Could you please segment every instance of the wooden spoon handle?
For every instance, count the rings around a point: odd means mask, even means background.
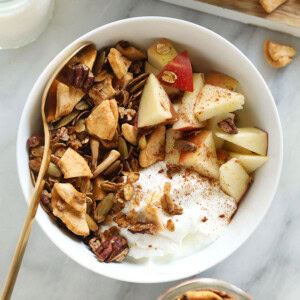
[[[44,179],[40,185],[40,186],[36,185],[36,188],[28,209],[24,223],[17,245],[10,268],[6,281],[1,297],[1,300],[5,300],[10,299],[14,286],[18,273],[23,257],[26,247],[30,234],[32,226],[39,202],[40,197],[45,183]]]
[[[9,271],[1,297],[1,300],[6,300],[10,299],[16,280],[26,247],[30,234],[32,226],[39,203],[41,194],[45,183],[44,178],[46,172],[49,164],[50,158],[49,143],[50,145],[48,126],[45,132],[45,140],[44,153],[39,174],[36,182],[34,192],[28,208],[25,220],[23,226],[15,251],[11,265]]]

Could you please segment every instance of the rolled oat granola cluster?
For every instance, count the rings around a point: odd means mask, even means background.
[[[72,59],[63,70],[54,83],[56,90],[56,108],[54,118],[50,120],[51,150],[51,159],[45,179],[46,183],[41,198],[41,206],[59,225],[66,228],[87,243],[101,262],[123,261],[129,251],[126,239],[121,236],[118,227],[127,228],[130,232],[154,234],[163,228],[156,208],[145,207],[145,217],[141,216],[133,209],[139,205],[141,193],[132,186],[139,178],[140,164],[145,165],[148,158],[153,162],[164,159],[164,148],[154,153],[143,152],[140,156],[141,149],[145,149],[147,143],[146,136],[162,130],[155,127],[138,130],[136,125],[140,98],[149,74],[144,71],[146,54],[123,40],[113,46],[96,52],[90,52]],[[41,165],[44,145],[43,135],[34,135],[28,139],[30,158],[29,164],[34,184]],[[132,208],[127,214],[121,213],[126,201],[131,201]],[[167,195],[166,210],[174,210],[171,199]],[[102,232],[101,225],[107,226],[113,223],[119,225]]]

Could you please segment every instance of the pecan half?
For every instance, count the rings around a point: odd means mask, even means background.
[[[122,262],[125,258],[127,255],[129,251],[129,247],[128,246],[127,241],[124,237],[120,236],[114,236],[109,239],[101,243],[103,248],[103,250],[99,253],[98,258],[99,261],[109,263],[113,261]]]
[[[92,72],[91,73],[89,67],[84,64],[76,64],[71,66],[67,66],[65,69],[66,74],[68,83],[72,86],[76,88],[81,88],[85,91],[88,91],[92,86],[94,82],[94,76]]]
[[[103,249],[103,245],[102,247],[101,242],[99,238],[95,237],[94,237],[89,240],[88,244],[93,252],[94,254],[98,256],[102,251]]]
[[[195,145],[194,143],[184,140],[176,140],[174,144],[174,148],[179,150],[182,151],[195,152],[197,149],[196,143]]]
[[[238,130],[235,124],[233,119],[232,118],[228,118],[218,123],[218,126],[224,131],[230,134],[237,134],[238,132]]]

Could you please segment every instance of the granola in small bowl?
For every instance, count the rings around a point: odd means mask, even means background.
[[[189,254],[207,246],[217,239],[232,219],[241,201],[253,181],[253,172],[267,161],[268,134],[264,131],[253,127],[239,127],[236,111],[242,109],[245,102],[244,96],[235,91],[238,81],[227,75],[214,71],[205,75],[194,71],[187,50],[179,53],[168,39],[161,39],[148,48],[147,53],[126,41],[121,41],[114,45],[106,45],[97,52],[92,51],[73,58],[62,71],[51,87],[52,96],[56,98],[55,112],[49,121],[51,141],[51,159],[45,179],[46,183],[41,198],[41,205],[47,214],[89,246],[100,262],[121,262],[128,256],[134,260],[145,259],[168,259]],[[34,182],[38,174],[43,153],[43,136],[35,135],[28,139],[30,171]]]
[[[239,288],[230,283],[218,279],[208,278],[197,278],[195,279],[189,280],[181,283],[176,286],[171,288],[158,298],[158,300],[253,300],[249,295]]]

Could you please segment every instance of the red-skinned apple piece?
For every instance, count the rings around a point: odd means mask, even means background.
[[[173,60],[166,65],[157,77],[161,83],[167,86],[176,88],[181,90],[193,92],[193,76],[191,64],[189,56],[187,51],[184,51],[176,56]]]

